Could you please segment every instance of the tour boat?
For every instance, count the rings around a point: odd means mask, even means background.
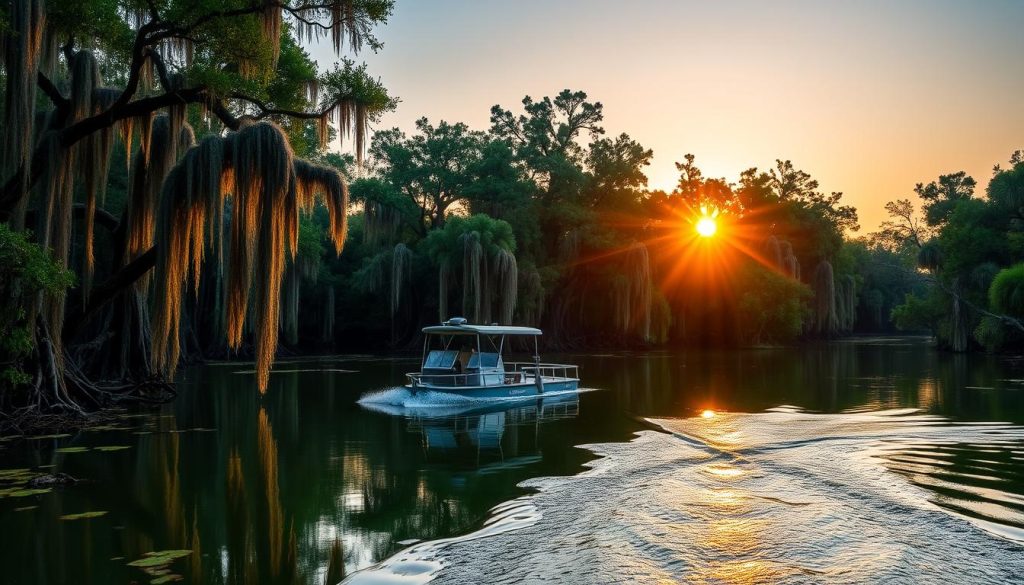
[[[579,381],[577,365],[540,363],[537,338],[542,335],[542,330],[530,327],[468,324],[465,318],[452,318],[440,325],[426,327],[422,330],[425,335],[422,364],[419,372],[406,374],[410,382],[404,387],[414,394],[423,391],[441,392],[476,398],[514,398],[577,390]],[[502,355],[509,337],[533,337],[534,362],[504,362]]]

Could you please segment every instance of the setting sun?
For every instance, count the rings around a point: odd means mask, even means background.
[[[696,224],[696,229],[699,235],[703,237],[711,237],[717,232],[717,226],[715,220],[710,217],[702,217]]]

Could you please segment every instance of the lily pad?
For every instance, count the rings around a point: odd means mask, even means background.
[[[57,439],[70,437],[72,435],[65,433],[60,434],[52,434],[48,435],[28,436],[24,438],[31,440]]]
[[[18,507],[13,510],[17,512],[27,511],[35,509],[39,507],[38,505],[32,505],[30,506]]]
[[[21,481],[24,476],[31,474],[31,470],[27,468],[18,468],[16,469],[8,469],[0,470],[0,481]]]
[[[55,450],[56,453],[60,453],[64,454],[71,453],[79,453],[89,451],[89,447],[74,446],[76,447],[69,447],[59,448]]]
[[[131,446],[121,445],[114,445],[110,446],[99,446],[94,448],[94,450],[102,452],[112,452],[126,450],[131,448]]]
[[[169,564],[173,560],[193,554],[191,550],[171,549],[173,550],[157,551],[146,553],[143,558],[128,563],[129,566],[142,568],[151,567],[156,567]]]
[[[168,583],[182,581],[183,577],[180,575],[172,573],[155,578],[149,582],[153,585],[160,585]]]
[[[89,519],[98,517],[106,515],[109,511],[92,511],[80,513],[64,515],[59,517],[59,519],[64,520],[70,520]]]
[[[12,491],[6,495],[10,497],[24,497],[49,493],[52,491],[50,488],[41,488],[39,489],[20,489]]]

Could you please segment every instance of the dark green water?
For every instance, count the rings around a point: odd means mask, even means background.
[[[920,339],[878,339],[795,349],[548,356],[581,366],[582,385],[594,389],[569,399],[521,403],[507,409],[429,417],[430,407],[383,414],[356,404],[362,394],[400,384],[417,360],[351,356],[280,362],[264,397],[255,392],[250,364],[215,364],[184,371],[176,402],[105,427],[49,439],[10,438],[0,443],[0,469],[68,473],[82,482],[35,495],[14,495],[9,470],[0,501],[0,583],[140,583],[182,577],[186,582],[305,583],[354,571],[384,559],[412,541],[460,535],[480,527],[493,506],[525,493],[516,484],[533,477],[576,474],[593,455],[576,444],[626,441],[646,426],[641,417],[690,417],[704,410],[758,412],[784,404],[822,413],[911,408],[957,420],[1024,423],[1024,360],[936,353]],[[1019,531],[1024,527],[1024,446],[943,444],[953,467],[934,473],[920,469],[920,458],[895,457],[894,472],[913,473],[919,486],[936,476],[936,501],[945,508]],[[147,572],[127,564],[168,548],[193,551]],[[94,518],[61,519],[84,512],[106,512]]]

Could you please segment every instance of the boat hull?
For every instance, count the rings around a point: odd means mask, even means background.
[[[579,379],[560,378],[556,379],[545,379],[543,385],[543,393],[534,382],[528,382],[487,386],[464,386],[404,385],[411,393],[425,392],[438,392],[476,398],[514,398],[534,396],[542,396],[549,393],[573,391],[578,389]]]

